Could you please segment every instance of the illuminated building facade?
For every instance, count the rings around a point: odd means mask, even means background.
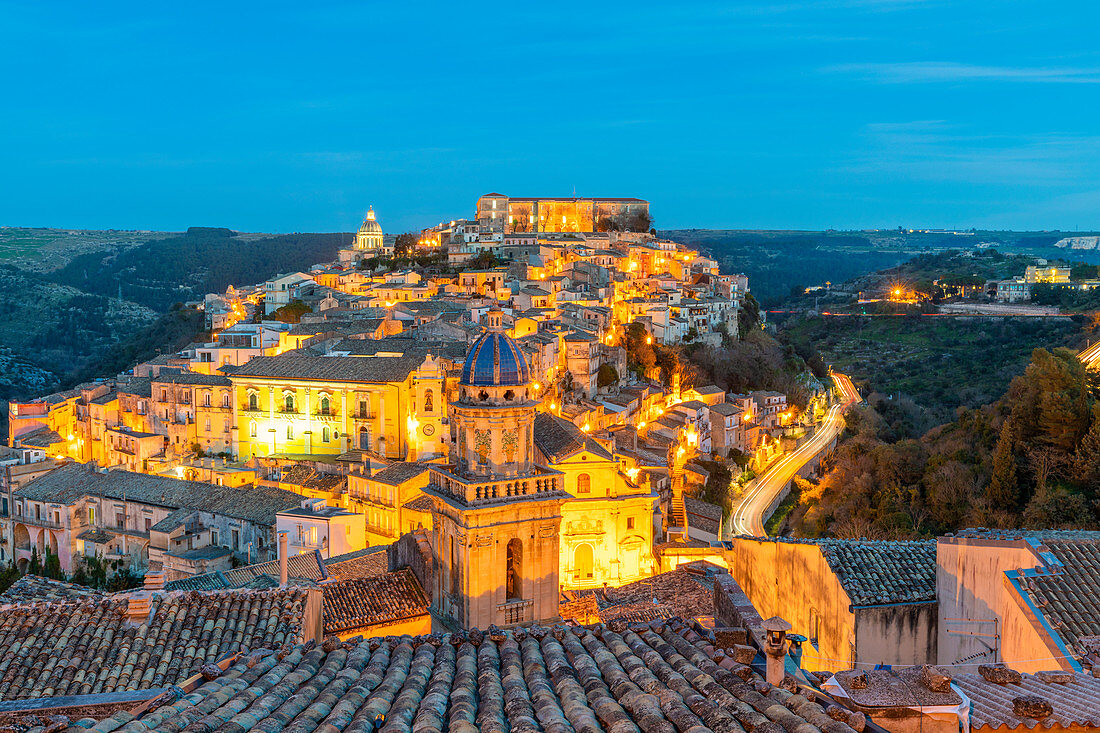
[[[653,553],[654,516],[658,495],[650,488],[635,482],[638,477],[637,469],[623,470],[619,460],[604,446],[571,423],[549,413],[540,413],[535,422],[535,444],[540,462],[563,473],[563,485],[570,498],[563,504],[560,536],[559,581],[563,590],[622,585],[653,575],[655,564]]]
[[[612,231],[650,231],[649,202],[636,198],[579,198],[575,197],[515,198],[496,193],[491,193],[479,198],[477,204],[477,220],[482,232],[508,234],[533,232],[569,232],[586,233]]]
[[[404,459],[415,452],[416,436],[430,430],[428,444],[434,447],[439,415],[421,420],[413,397],[418,394],[417,377],[419,368],[425,364],[430,376],[426,381],[439,385],[439,366],[421,352],[365,356],[298,356],[257,357],[230,375],[234,397],[234,453],[241,461],[256,456],[289,458],[320,455],[338,455],[354,449],[393,459]],[[439,387],[421,387],[419,404],[425,404],[428,391]]]
[[[356,235],[354,242],[354,249],[360,251],[384,252],[382,228],[376,218],[373,208],[369,208],[365,218]]]
[[[562,473],[536,464],[533,433],[538,403],[527,363],[517,344],[503,331],[501,310],[494,308],[487,313],[488,330],[470,348],[458,385],[459,398],[448,406],[454,438],[450,464],[432,467],[426,492],[432,499],[432,540],[436,587],[433,600],[437,611],[466,628],[556,620],[558,613],[559,534],[562,502],[568,497],[562,490]]]

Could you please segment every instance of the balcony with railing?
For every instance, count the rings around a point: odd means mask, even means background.
[[[14,521],[29,525],[51,529],[60,530],[65,528],[61,522],[55,521],[45,518],[39,518],[29,515],[15,515]]]
[[[509,626],[525,623],[532,619],[533,604],[533,600],[515,599],[510,599],[504,603],[497,605],[498,617],[502,625]]]
[[[555,471],[533,471],[526,474],[505,478],[497,477],[481,480],[459,476],[446,470],[433,468],[431,474],[430,485],[439,493],[468,505],[500,503],[514,500],[518,498],[554,498],[560,494],[564,496],[560,484],[562,473]]]

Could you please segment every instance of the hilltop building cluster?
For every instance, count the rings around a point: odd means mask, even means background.
[[[465,254],[491,253],[493,267],[362,266],[393,251],[372,208],[355,238],[350,259],[209,295],[204,302],[213,338],[135,366],[131,372],[9,407],[9,442],[16,454],[6,480],[0,559],[25,571],[36,557],[54,556],[65,574],[99,556],[138,573],[163,573],[169,582],[277,557],[280,532],[296,553],[317,551],[326,557],[394,543],[412,530],[428,533],[441,566],[435,609],[461,624],[516,623],[557,617],[558,591],[628,584],[703,557],[721,562],[724,510],[689,496],[709,478],[694,456],[773,455],[788,432],[804,432],[779,392],[732,395],[715,386],[681,386],[679,373],[662,383],[659,367],[632,364],[627,349],[735,338],[746,278],[719,274],[714,259],[649,232],[648,203],[638,199],[517,199],[491,194],[480,199]],[[485,590],[478,584],[499,582],[498,564],[514,582]],[[469,600],[486,592],[485,606],[472,607]]]
[[[811,414],[796,415],[781,392],[729,393],[714,385],[692,385],[632,358],[638,348],[736,337],[745,277],[720,274],[714,259],[652,233],[647,203],[638,199],[513,198],[491,193],[478,200],[475,217],[421,232],[418,247],[438,248],[437,267],[360,267],[395,255],[373,211],[338,261],[205,298],[211,339],[137,365],[128,373],[9,407],[9,444],[0,455],[0,560],[26,573],[0,596],[0,724],[16,730],[392,730],[774,731],[848,733],[1052,728],[1100,732],[1100,534],[1084,532],[1000,533],[980,529],[922,542],[729,537],[724,509],[693,495],[711,477],[699,459],[769,459],[813,429]],[[26,572],[50,564],[70,575],[91,561],[141,576],[141,587],[113,593]]]

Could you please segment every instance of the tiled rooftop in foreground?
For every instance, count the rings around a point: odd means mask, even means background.
[[[847,720],[862,728],[862,715],[833,712],[834,718],[804,696],[767,684],[755,672],[719,652],[693,628],[676,619],[647,624],[545,628],[373,639],[359,643],[328,640],[323,645],[301,644],[284,653],[258,652],[243,656],[220,676],[179,697],[164,695],[159,707],[145,706],[138,717],[126,710],[102,720],[74,718],[66,730],[136,731],[315,731],[368,730],[378,715],[386,715],[385,731],[515,731],[649,733],[752,731],[756,733],[855,733]]]
[[[165,593],[153,594],[147,605],[134,604],[134,596],[114,596],[75,603],[31,603],[6,606],[0,611],[0,700],[22,699],[103,693],[164,687],[176,684],[209,663],[245,649],[277,649],[302,642],[306,637],[308,590],[295,588],[281,590]],[[128,612],[142,607],[142,614]]]

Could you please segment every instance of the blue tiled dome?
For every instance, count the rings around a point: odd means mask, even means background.
[[[467,356],[463,369],[461,383],[474,386],[519,386],[527,384],[530,380],[529,368],[524,355],[515,342],[504,333],[497,331],[489,331],[480,337],[472,346]]]

